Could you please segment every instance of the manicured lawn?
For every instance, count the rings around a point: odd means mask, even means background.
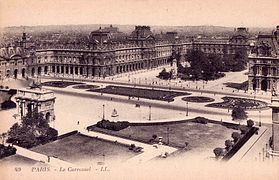
[[[42,85],[45,86],[49,86],[53,87],[64,88],[68,86],[80,84],[85,84],[83,83],[78,82],[64,81],[46,81],[48,82],[43,82]]]
[[[135,97],[158,100],[167,101],[173,101],[174,99],[174,97],[185,95],[190,95],[190,93],[184,92],[171,91],[159,90],[148,89],[138,88],[127,87],[119,86],[108,86],[106,87],[101,89],[97,89],[89,90],[88,91],[104,93],[111,94],[121,95],[126,96]]]
[[[51,156],[53,156],[66,161],[74,163],[82,163],[83,161],[90,162],[97,162],[102,161],[105,157],[105,160],[114,160],[118,162],[124,161],[138,154],[133,152],[129,150],[129,146],[118,143],[108,141],[78,134],[75,134],[55,141],[50,143],[32,148],[31,150],[37,152]]]
[[[229,108],[231,109],[235,107],[235,106],[239,106],[245,109],[256,109],[267,108],[267,103],[266,103],[262,101],[251,99],[242,98],[228,97],[227,96],[222,98],[225,101],[218,103],[214,103],[206,105],[206,106],[210,107],[223,108]]]
[[[163,137],[163,143],[167,145],[169,141],[169,145],[178,148],[184,148],[187,141],[188,147],[192,151],[206,151],[213,154],[213,149],[217,147],[223,147],[226,139],[231,139],[231,133],[237,130],[232,129],[220,124],[212,123],[203,124],[195,122],[188,121],[184,122],[157,124],[159,125],[151,124],[153,125],[132,125],[127,128],[123,129],[119,131],[115,131],[94,127],[93,129],[96,131],[102,132],[122,137],[139,141],[147,143],[153,143],[149,140],[151,140],[153,135],[157,135],[157,137]]]
[[[191,96],[189,97],[183,97],[182,100],[185,101],[192,102],[201,103],[212,102],[215,100],[212,98],[201,96]]]

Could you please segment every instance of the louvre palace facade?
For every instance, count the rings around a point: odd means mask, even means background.
[[[206,38],[183,38],[179,36],[177,32],[170,32],[158,34],[153,34],[149,26],[136,26],[134,31],[129,35],[119,32],[118,27],[109,27],[101,28],[90,33],[89,38],[89,43],[82,46],[74,44],[58,44],[60,43],[45,44],[39,47],[34,45],[28,41],[24,32],[21,41],[12,46],[0,48],[0,79],[11,78],[21,78],[42,76],[61,77],[79,77],[83,78],[102,77],[106,77],[128,72],[146,69],[150,69],[165,65],[179,53],[182,57],[190,50],[200,50],[206,53],[220,54],[222,56],[232,55],[240,48],[245,48],[248,52],[250,47],[248,41],[249,36],[248,29],[244,28],[238,28],[234,30],[234,35],[228,38],[218,39]]]
[[[249,72],[248,76],[249,80],[249,90],[254,91],[270,91],[275,90],[279,93],[279,26],[277,26],[275,30],[268,34],[259,34],[256,43],[251,45],[251,52],[248,58],[249,62]]]

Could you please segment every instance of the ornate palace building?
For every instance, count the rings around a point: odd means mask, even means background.
[[[235,54],[238,49],[243,49],[243,48],[248,51],[250,47],[249,46],[249,36],[248,29],[243,27],[238,27],[240,28],[235,29],[234,34],[232,37],[219,39],[207,39],[209,38],[204,39],[200,38],[193,41],[193,49],[202,51],[205,53],[209,53],[218,54],[222,56],[231,55]]]
[[[279,26],[277,26],[276,30],[269,34],[259,34],[256,43],[252,44],[251,53],[249,56],[249,73],[248,77],[249,81],[249,90],[254,91],[272,91],[273,89],[279,91]]]
[[[228,55],[233,55],[238,48],[249,48],[248,37],[248,30],[245,28],[237,28],[234,35],[232,37],[225,39],[187,39],[179,37],[176,32],[168,32],[165,34],[154,35],[149,26],[136,26],[134,31],[129,35],[119,32],[118,28],[110,26],[111,27],[101,28],[90,33],[88,44],[84,43],[79,46],[75,44],[62,44],[55,43],[51,45],[36,46],[36,50],[27,42],[25,32],[19,44],[18,42],[16,47],[0,48],[0,75],[1,79],[11,77],[15,78],[22,77],[48,76],[59,77],[82,77],[86,78],[111,76],[127,72],[135,71],[143,69],[151,69],[168,63],[176,54],[185,55],[189,50],[198,49],[206,53],[212,53],[219,54],[223,56]]]

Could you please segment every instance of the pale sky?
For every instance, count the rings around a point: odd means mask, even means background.
[[[279,23],[279,0],[0,0],[0,26],[4,27],[6,26],[49,25],[72,24],[126,24],[153,25],[215,25],[235,27],[239,26],[254,27],[276,27]]]

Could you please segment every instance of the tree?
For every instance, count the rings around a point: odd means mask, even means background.
[[[233,132],[232,135],[232,137],[235,143],[238,141],[241,137],[240,133],[236,132]]]
[[[217,159],[218,158],[219,158],[224,155],[223,150],[223,148],[215,148],[213,151]]]
[[[232,141],[230,140],[226,140],[225,142],[226,150],[232,149],[231,148],[233,145]]]
[[[170,79],[171,77],[171,72],[167,72],[165,68],[159,73],[158,78],[165,79]]]
[[[5,146],[2,144],[0,144],[0,159],[1,159],[8,156],[16,154],[16,148],[13,147],[9,145],[10,146]]]
[[[6,101],[5,101],[1,104],[1,108],[3,109],[7,109],[16,108],[16,103],[12,102],[14,101],[8,100]]]
[[[231,115],[233,120],[240,119],[247,119],[248,115],[247,117],[247,114],[243,108],[239,106],[237,106],[233,108],[232,113]]]
[[[153,134],[152,137],[154,140],[158,137],[157,136],[156,134]]]
[[[240,128],[241,134],[246,134],[249,130],[249,128],[245,126],[241,126]]]
[[[6,143],[5,142],[5,140],[7,136],[7,133],[3,133],[1,134],[2,144]]]
[[[248,120],[247,121],[247,127],[253,127],[254,125],[254,121],[250,119]]]
[[[224,76],[224,74],[220,72],[223,71],[224,64],[221,57],[219,55],[213,54],[206,55],[206,54],[199,50],[192,50],[187,53],[186,58],[189,62],[191,67],[183,71],[188,74],[188,76],[192,75],[191,79],[192,78],[197,80],[201,79],[206,80],[210,80],[218,78]]]
[[[131,144],[129,148],[129,150],[134,150],[136,146],[134,145],[136,144]]]
[[[242,48],[238,48],[235,53],[233,57],[233,61],[235,62],[234,66],[232,67],[232,71],[240,71],[245,69],[246,68],[247,60],[247,53],[246,49]]]
[[[23,117],[21,122],[20,124],[16,123],[12,126],[8,132],[8,137],[7,142],[26,148],[30,148],[39,144],[43,144],[53,140],[57,139],[58,132],[54,129],[49,126],[47,119],[45,119],[43,114],[38,112],[36,109],[32,112],[28,112],[26,116]]]
[[[22,119],[22,124],[23,126],[40,127],[49,127],[49,120],[45,119],[43,113],[39,113],[37,108],[35,108],[32,112],[28,112]]]

